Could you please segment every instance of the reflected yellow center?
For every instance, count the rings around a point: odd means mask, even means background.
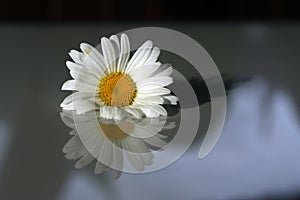
[[[125,138],[133,131],[134,125],[131,123],[124,121],[117,125],[107,124],[100,124],[100,126],[102,130],[106,137],[112,140],[123,139]]]
[[[99,87],[99,97],[102,102],[104,102],[105,105],[109,106],[122,107],[127,106],[132,104],[136,95],[136,86],[135,84],[129,75],[119,72],[115,73],[113,73],[109,74],[102,79],[100,84]]]

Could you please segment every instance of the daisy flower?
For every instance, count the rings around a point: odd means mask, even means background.
[[[90,164],[94,160],[96,159],[95,174],[101,174],[104,170],[113,169],[114,171],[114,178],[118,178],[122,172],[124,161],[124,156],[126,156],[130,164],[138,171],[143,171],[146,166],[151,165],[154,156],[151,150],[161,149],[167,145],[167,136],[159,133],[163,130],[168,129],[173,129],[176,125],[172,122],[166,123],[166,117],[150,118],[145,118],[138,120],[132,120],[132,118],[127,118],[120,121],[110,120],[102,120],[98,117],[97,122],[93,121],[94,115],[90,113],[78,115],[72,111],[61,111],[61,117],[65,124],[72,129],[70,133],[73,137],[64,145],[63,150],[66,158],[72,160],[80,159],[75,163],[75,168],[82,168]],[[75,127],[75,120],[76,124],[77,130]]]
[[[101,38],[101,43],[97,48],[83,42],[80,46],[81,52],[72,49],[69,54],[73,61],[67,61],[66,64],[73,79],[65,82],[61,89],[75,92],[65,98],[61,105],[64,110],[75,110],[79,114],[85,113],[97,109],[101,117],[109,119],[121,119],[126,116],[130,115],[136,118],[166,116],[167,112],[162,105],[166,103],[177,104],[178,98],[170,94],[170,90],[166,86],[170,85],[173,81],[171,75],[173,70],[169,64],[161,64],[158,60],[160,49],[153,46],[152,41],[147,41],[139,47],[130,59],[130,45],[129,40],[126,34],[122,34],[119,39],[115,34],[109,38],[105,37]]]

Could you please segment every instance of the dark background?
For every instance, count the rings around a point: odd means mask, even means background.
[[[298,1],[271,0],[267,1],[242,1],[238,0],[226,1],[209,0],[187,1],[168,0],[134,1],[106,0],[100,1],[50,0],[46,1],[34,0],[19,1],[15,0],[5,0],[0,2],[0,30],[1,46],[0,89],[2,93],[0,103],[0,200],[25,199],[59,200],[72,199],[98,199],[104,197],[109,200],[114,199],[172,199],[199,199],[207,194],[214,197],[233,199],[298,199],[300,195],[299,129],[288,129],[299,124],[300,109],[299,76],[300,28],[299,24],[300,16]],[[81,170],[73,169],[74,162],[65,159],[61,149],[70,138],[68,134],[69,129],[61,122],[59,104],[68,93],[60,91],[61,83],[70,78],[64,62],[70,59],[66,53],[71,49],[78,49],[80,42],[85,41],[95,45],[100,37],[118,33],[131,28],[147,26],[149,23],[177,30],[190,36],[201,44],[209,53],[222,73],[233,77],[260,77],[228,96],[229,106],[226,126],[221,138],[211,154],[203,160],[198,160],[197,155],[200,144],[200,139],[173,165],[163,170],[143,175],[123,174],[119,181],[113,181],[109,175],[94,176],[92,167]],[[293,103],[276,96],[278,90],[283,90]],[[205,105],[201,113],[209,113],[209,105]],[[176,61],[174,66],[185,68]],[[296,115],[285,115],[296,110]],[[292,107],[286,110],[285,104]],[[201,132],[206,132],[202,127]]]
[[[0,12],[0,21],[51,21],[55,22],[66,21],[154,21],[158,20],[171,21],[179,21],[183,20],[192,21],[247,21],[251,20],[274,21],[287,21],[300,19],[299,2],[289,0],[247,1],[233,0],[229,1],[207,0],[189,1],[169,0],[133,1],[111,0],[91,0],[85,1],[63,0],[49,0],[45,1],[37,0],[28,0],[24,1],[12,0],[1,1]]]

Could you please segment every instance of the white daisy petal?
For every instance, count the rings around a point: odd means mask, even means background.
[[[130,45],[129,40],[126,34],[122,34],[121,37],[121,43],[120,56],[118,62],[117,70],[121,72],[123,72],[125,71],[125,67],[127,64],[129,58],[130,52]]]
[[[112,118],[111,109],[107,106],[101,106],[99,111],[100,117],[108,119],[111,119]]]
[[[147,128],[143,127],[145,128],[141,127],[135,127],[135,128],[132,134],[130,134],[130,136],[142,139],[151,137],[156,134],[159,132],[154,133],[148,130],[148,126]]]
[[[157,76],[155,77],[162,76],[170,76],[173,72],[173,67],[169,64],[162,64],[158,70],[154,73],[153,72],[153,76]]]
[[[71,135],[77,135],[77,132],[74,130],[73,130],[68,133]]]
[[[133,82],[138,82],[147,78],[153,74],[159,67],[162,64],[158,63],[151,63],[153,64],[148,64],[141,66],[142,67],[132,69],[130,72],[131,78],[135,81]]]
[[[166,88],[161,87],[159,88],[148,90],[143,90],[141,88],[138,92],[138,96],[139,95],[143,97],[145,96],[147,97],[154,96],[158,96],[168,94],[170,94],[170,90]]]
[[[78,146],[81,147],[81,143],[82,144],[78,136],[73,136],[64,146],[62,151],[65,153],[67,153],[71,151],[76,150]]]
[[[166,146],[167,144],[168,143],[156,136],[152,136],[154,137],[144,138],[144,140],[145,142],[150,145],[156,147],[161,148]]]
[[[75,82],[77,81],[73,80],[69,80],[65,82],[62,86],[61,90],[71,90],[69,91],[75,90]]]
[[[73,80],[69,80],[67,81],[63,84],[63,85],[61,89],[63,90],[76,91],[80,91],[85,92],[94,93],[96,88],[92,85],[90,85],[83,83],[79,81]]]
[[[78,136],[73,136],[67,143],[63,148],[63,152],[65,153],[65,157],[68,159],[73,160],[75,160],[83,156],[88,154],[88,153],[84,147],[81,141]]]
[[[91,154],[87,154],[83,156],[80,160],[76,162],[75,167],[75,168],[79,169],[84,167],[91,163],[94,159],[94,158]]]
[[[111,41],[114,41],[117,46],[117,47],[120,51],[120,43],[118,37],[116,35],[112,35],[110,38]]]
[[[132,115],[137,119],[140,119],[142,116],[143,115],[142,112],[139,111],[139,109],[131,108],[125,108],[126,111]]]
[[[96,151],[94,155],[96,154],[99,156],[96,156],[97,160],[96,165],[94,171],[95,174],[100,174],[108,167],[101,162],[103,162],[101,155],[104,152],[105,148],[105,142],[108,142],[105,139],[103,140],[100,142],[99,142],[98,146],[99,148],[97,152]]]
[[[94,171],[95,174],[99,174],[103,173],[103,172],[106,168],[106,166],[99,161],[96,163],[96,165]]]
[[[176,127],[176,123],[175,122],[171,122],[167,124],[162,128],[165,129],[174,129]]]
[[[72,70],[71,72],[70,70],[70,74],[73,79],[76,79],[78,76],[79,72],[77,71]]]
[[[66,104],[60,106],[64,109],[62,110],[71,111],[75,110],[74,105],[74,103],[73,102]]]
[[[146,83],[142,85],[138,84],[136,84],[137,86],[137,91],[146,90],[150,90],[159,89],[163,87],[160,83],[150,82],[148,83]]]
[[[169,101],[171,105],[176,105],[178,101],[178,97],[171,95],[167,95],[169,96],[163,96],[163,98]]]
[[[77,79],[79,75],[89,76],[95,79],[96,77],[96,76],[92,74],[88,71],[83,69],[82,65],[79,65],[79,64],[68,61],[66,63],[67,66],[70,70],[70,76],[71,74],[72,78]]]
[[[132,147],[131,150],[138,153],[137,155],[143,164],[143,166],[148,165],[150,165],[154,162],[152,161],[154,157],[152,153],[151,153],[149,149],[143,141],[143,140],[137,138],[131,137],[127,137],[129,138],[126,138],[128,142],[131,146]]]
[[[138,154],[132,152],[130,144],[128,144],[127,140],[122,140],[122,146],[124,147],[125,151],[125,153],[128,159],[133,166],[137,171],[142,171],[144,170],[144,166],[143,162],[138,156]]]
[[[140,109],[142,110],[146,117],[158,117],[159,115],[159,113],[152,109],[150,108],[152,107],[146,106],[141,106]]]
[[[142,105],[150,105],[163,104],[163,102],[164,102],[162,97],[158,96],[153,96],[147,97],[147,96],[143,98],[141,97],[136,97],[136,98],[134,102],[135,104]]]
[[[144,112],[147,117],[158,117],[159,115],[166,116],[167,114],[166,110],[161,106],[159,105],[154,105],[150,106],[141,106],[140,109]]]
[[[113,179],[116,179],[114,180],[119,179],[120,175],[121,177],[122,171],[119,171],[115,170]]]
[[[148,59],[151,52],[152,47],[153,43],[149,40],[145,42],[135,53],[128,63],[126,70],[127,74],[128,73],[134,68],[138,66],[140,66],[144,64],[147,59]]]
[[[75,92],[66,97],[60,105],[62,107],[64,105],[68,104],[77,99],[82,98],[91,98],[91,95],[89,93],[81,92]]]
[[[74,119],[71,117],[73,117],[72,113],[71,113],[68,111],[62,110],[64,111],[60,113],[60,114],[62,120],[65,124],[67,126],[72,129],[76,129],[75,126]]]
[[[116,35],[112,35],[110,38],[110,40],[114,48],[116,57],[116,59],[115,57],[116,61],[118,60],[120,53],[120,42],[117,36]]]
[[[153,155],[152,153],[151,155],[149,148],[148,149],[143,141],[143,140],[133,137],[127,137],[126,140],[130,146],[131,151],[135,153],[136,153],[137,156],[140,157],[140,158],[144,164],[144,165],[148,165],[152,163]]]
[[[114,110],[114,114],[113,118],[117,120],[119,120],[123,119],[126,115],[126,113],[123,109],[115,107]]]
[[[156,110],[159,114],[163,116],[167,116],[167,112],[165,108],[160,105],[156,105],[151,107]]]
[[[78,72],[74,78],[77,82],[81,82],[86,84],[96,86],[98,84],[99,80],[92,74],[88,72],[84,71],[82,72]]]
[[[75,89],[76,91],[87,92],[94,93],[96,89],[97,88],[93,85],[89,85],[85,83],[77,81],[75,84]]]
[[[107,141],[106,140],[103,144],[103,149],[102,147],[101,151],[99,155],[98,161],[102,162],[102,164],[107,165],[111,164],[110,163],[109,161],[111,160],[112,150],[112,146],[110,142],[106,139]]]
[[[80,47],[85,54],[85,56],[83,56],[83,65],[85,65],[91,73],[95,74],[97,76],[101,75],[106,69],[106,64],[102,55],[97,49],[86,43],[82,43],[81,42]]]
[[[113,153],[115,168],[116,169],[119,171],[122,170],[124,161],[123,158],[123,153],[119,148],[120,144],[121,145],[119,140],[117,140],[113,142]]]
[[[156,62],[160,54],[160,49],[156,47],[154,47],[151,52],[150,56],[148,58],[145,62],[145,64],[152,63]]]
[[[139,82],[137,82],[137,84],[138,88],[143,87],[141,86],[153,84],[154,85],[166,86],[172,83],[173,81],[173,79],[171,77],[167,76],[162,76],[160,77],[150,77]]]
[[[80,46],[81,51],[85,54],[87,55],[91,54],[89,53],[95,48],[90,45],[86,43],[81,43]]]
[[[101,106],[100,109],[100,117],[108,119],[114,119],[119,120],[123,119],[126,115],[126,114],[123,109],[117,107],[105,106]]]
[[[78,159],[83,156],[87,154],[87,152],[84,148],[80,147],[79,147],[74,150],[70,152],[66,152],[65,157],[70,160],[74,160]]]
[[[70,56],[75,63],[81,64],[82,62],[82,58],[83,54],[82,53],[75,50],[71,50],[69,53]]]
[[[112,65],[113,72],[118,72],[117,65],[117,64],[119,57],[120,53],[120,49],[118,45],[114,40],[110,40],[114,50],[115,54],[114,60],[115,60],[113,67]]]
[[[95,106],[92,102],[82,101],[78,101],[77,103],[73,104],[76,109],[77,114],[83,114],[93,110],[95,110]]]
[[[114,72],[115,72],[114,69],[116,60],[116,56],[115,53],[114,48],[110,40],[104,37],[102,38],[101,39],[101,44],[104,57],[105,62],[109,73]]]
[[[82,67],[83,66],[77,63],[74,63],[70,61],[66,61],[66,65],[67,67],[70,71],[75,70],[76,71],[80,71],[80,70]]]

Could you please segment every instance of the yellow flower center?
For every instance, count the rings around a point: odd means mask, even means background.
[[[113,73],[109,74],[102,79],[99,86],[99,97],[102,102],[104,102],[105,105],[109,106],[122,107],[127,106],[132,104],[136,95],[136,86],[135,84],[129,75],[119,72],[115,73]]]
[[[132,133],[134,127],[133,123],[132,123],[125,121],[117,125],[109,124],[104,124],[100,123],[100,126],[103,132],[108,139],[112,140],[123,139],[130,135],[130,133]]]

